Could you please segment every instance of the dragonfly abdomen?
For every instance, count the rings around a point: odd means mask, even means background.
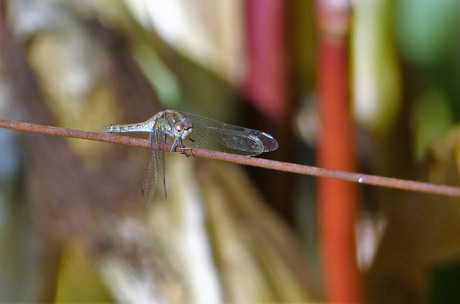
[[[105,131],[111,133],[117,132],[121,133],[126,132],[151,132],[152,128],[150,124],[144,123],[140,123],[138,124],[130,124],[118,125],[112,124],[108,126],[107,126]]]

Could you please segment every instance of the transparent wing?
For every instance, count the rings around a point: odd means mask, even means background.
[[[166,197],[165,172],[165,167],[164,144],[166,141],[167,136],[159,129],[156,121],[155,123],[149,137],[150,143],[150,151],[144,178],[142,192],[143,198],[143,202],[146,207],[149,207],[153,201],[154,195],[158,186],[162,183],[165,197]],[[162,148],[160,149],[154,149],[156,148]]]
[[[149,137],[150,143],[150,150],[143,182],[142,192],[143,202],[144,206],[148,208],[152,204],[154,196],[158,182],[159,176],[158,177],[157,158],[158,154],[155,148],[155,132],[152,132]]]
[[[155,133],[156,141],[158,149],[155,151],[156,155],[155,162],[156,160],[156,167],[157,173],[156,171],[157,181],[157,188],[162,183],[165,198],[167,197],[165,179],[165,150],[164,152],[165,147],[164,145],[166,142],[167,137],[165,133],[162,132],[157,130]]]
[[[192,145],[202,148],[226,152],[243,155],[257,155],[261,153],[273,151],[278,148],[278,143],[272,136],[264,132],[232,125],[220,122],[191,113],[180,112],[182,115],[191,120],[193,127],[193,133],[191,137],[193,141]]]

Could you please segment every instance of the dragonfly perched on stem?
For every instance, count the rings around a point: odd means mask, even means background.
[[[165,198],[166,192],[164,168],[165,165],[164,152],[166,144],[172,144],[171,152],[175,151],[176,147],[183,149],[191,149],[194,147],[231,153],[252,156],[265,152],[275,151],[278,147],[278,143],[272,136],[264,132],[232,125],[224,123],[190,113],[180,112],[173,110],[166,110],[157,113],[148,120],[144,122],[131,124],[109,125],[105,131],[110,133],[135,132],[144,132],[149,133],[149,138],[151,145],[150,153],[144,178],[142,190],[144,204],[147,206],[151,203],[160,179],[161,173],[163,183]]]

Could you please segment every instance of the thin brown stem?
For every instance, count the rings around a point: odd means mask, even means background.
[[[176,148],[176,152],[181,152],[189,156],[191,155],[199,157],[230,162],[281,171],[306,175],[321,177],[325,177],[378,186],[392,188],[435,194],[457,197],[460,197],[460,188],[456,187],[392,178],[328,169],[291,163],[238,155],[215,151],[196,148],[186,149]],[[45,134],[111,143],[150,148],[150,144],[148,140],[139,138],[102,133],[90,132],[86,131],[69,129],[23,122],[17,122],[5,120],[0,120],[0,128],[10,129]],[[169,151],[172,146],[165,145],[165,151]]]

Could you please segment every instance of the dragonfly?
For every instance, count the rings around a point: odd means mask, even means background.
[[[160,180],[161,174],[163,184],[164,196],[166,197],[166,186],[164,169],[165,165],[164,149],[167,144],[172,144],[170,152],[174,152],[177,147],[184,150],[195,147],[242,155],[253,156],[266,152],[275,151],[278,147],[278,143],[274,137],[264,132],[224,123],[191,113],[181,112],[174,110],[164,110],[156,114],[146,121],[132,124],[109,124],[105,131],[111,133],[136,132],[149,132],[150,150],[142,188],[143,204],[148,207],[151,203]]]

